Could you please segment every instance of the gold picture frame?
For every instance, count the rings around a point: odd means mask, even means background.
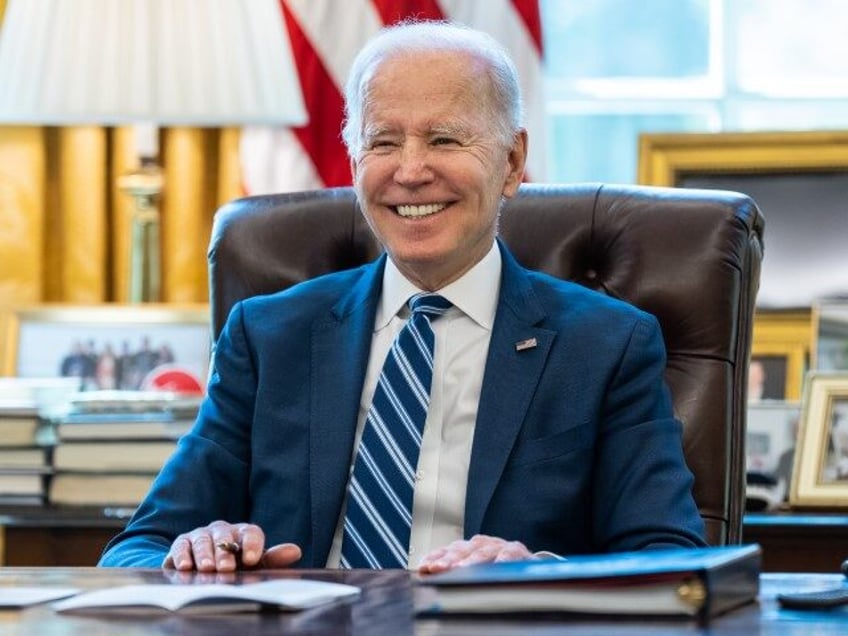
[[[789,503],[792,508],[848,508],[848,373],[811,372],[808,377],[802,402],[802,417],[793,469]]]
[[[816,172],[833,169],[848,170],[848,131],[786,131],[781,132],[695,133],[643,133],[639,139],[638,181],[643,184],[663,186],[680,186],[687,175],[714,174],[766,174]]]
[[[211,330],[208,304],[150,304],[128,305],[110,304],[88,305],[44,304],[13,309],[8,316],[4,375],[21,377],[80,377],[82,389],[138,390],[143,389],[165,389],[195,392],[205,390],[211,351]]]

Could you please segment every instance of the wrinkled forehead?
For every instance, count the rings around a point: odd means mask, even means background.
[[[362,76],[360,87],[361,94],[367,94],[373,84],[387,77],[410,76],[414,78],[427,74],[464,81],[471,85],[484,85],[490,81],[489,64],[487,60],[471,51],[456,49],[402,49],[387,51],[374,59]]]
[[[425,100],[432,98],[437,92],[454,94],[458,97],[464,97],[470,107],[488,104],[492,93],[491,79],[487,71],[488,65],[480,57],[466,51],[450,50],[429,50],[425,51],[394,51],[377,59],[363,76],[359,94],[362,101],[363,110],[367,113],[375,98],[388,99],[399,96],[403,91],[407,91],[409,97]]]

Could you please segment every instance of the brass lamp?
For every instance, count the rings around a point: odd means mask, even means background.
[[[161,271],[159,229],[159,199],[165,187],[158,161],[157,126],[173,125],[202,127],[304,124],[306,116],[279,0],[8,0],[0,34],[0,123],[43,125],[138,125],[136,147],[140,169],[119,179],[119,187],[134,200],[130,265],[130,300],[136,302],[161,300]]]

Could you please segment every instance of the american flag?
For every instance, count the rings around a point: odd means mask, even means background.
[[[343,117],[343,86],[355,54],[382,27],[410,17],[422,19],[445,19],[486,31],[500,41],[510,52],[518,68],[525,100],[525,123],[530,137],[527,179],[545,180],[545,129],[542,93],[542,40],[538,0],[279,0],[288,33],[308,115],[308,123],[299,127],[248,127],[242,131],[240,155],[244,188],[247,194],[308,190],[351,184],[348,158],[340,134]]]

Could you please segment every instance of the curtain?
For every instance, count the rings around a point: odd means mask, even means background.
[[[116,178],[135,166],[131,128],[0,126],[0,322],[4,322],[13,308],[51,302],[86,304],[128,301],[130,228],[133,205],[131,198],[117,188]],[[222,204],[242,194],[238,161],[239,129],[168,128],[161,131],[161,157],[166,181],[160,203],[162,242],[162,301],[173,304],[208,301],[206,255],[214,211]]]

